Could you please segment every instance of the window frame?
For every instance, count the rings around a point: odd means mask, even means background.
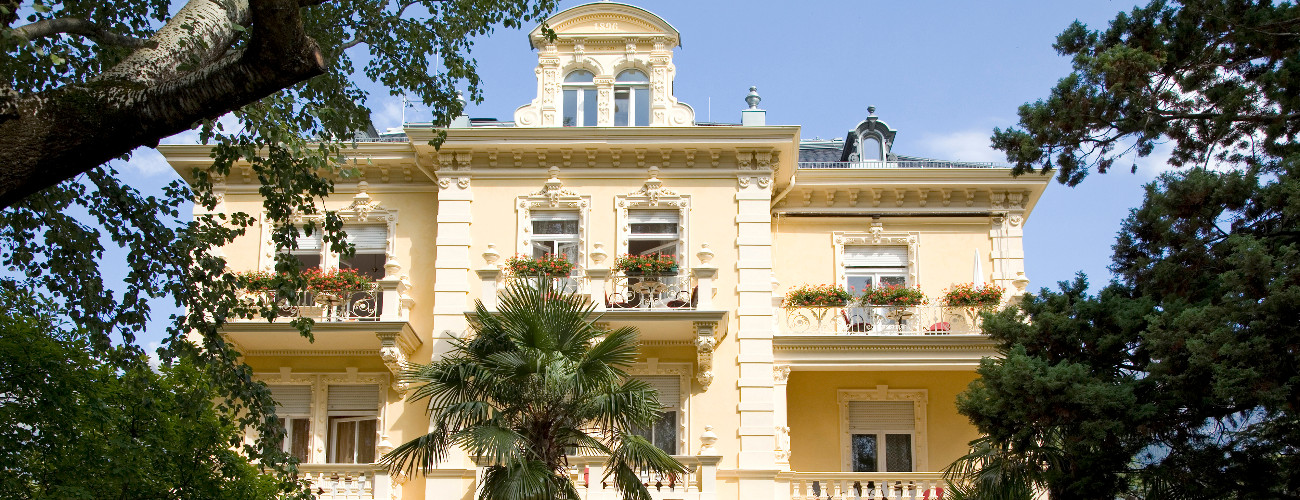
[[[625,370],[630,377],[663,376],[674,376],[680,380],[679,399],[676,403],[677,419],[677,449],[670,455],[688,455],[690,448],[690,431],[691,427],[689,422],[693,367],[692,363],[659,363],[656,358],[649,358],[643,363],[634,364]]]
[[[396,261],[396,240],[399,210],[384,208],[381,203],[372,199],[367,192],[368,184],[363,181],[357,185],[357,191],[350,204],[335,212],[343,222],[345,233],[348,226],[375,225],[386,227],[386,246],[384,253],[385,277],[388,277],[387,263]],[[260,268],[265,271],[274,271],[277,251],[275,243],[271,240],[272,232],[269,227],[263,225],[261,233],[261,257]],[[341,263],[340,254],[334,252],[322,241],[319,251],[321,269],[338,269]],[[290,223],[300,225],[308,221],[317,221],[317,232],[313,233],[313,237],[321,237],[320,227],[324,219],[324,214],[297,214],[289,218]],[[311,253],[287,249],[283,252],[293,255],[307,255]],[[267,212],[263,211],[261,221],[269,220]]]
[[[586,266],[591,200],[590,196],[578,194],[565,188],[562,181],[558,178],[559,169],[553,166],[550,170],[550,178],[544,182],[541,189],[530,194],[517,197],[515,202],[517,229],[516,245],[516,254],[532,256],[532,242],[534,238],[532,227],[532,214],[536,211],[569,211],[576,212],[578,217],[577,252],[574,267],[573,276],[581,276]]]
[[[881,229],[868,232],[849,232],[837,231],[832,233],[832,240],[835,258],[836,283],[848,289],[848,276],[873,274],[873,287],[879,275],[897,275],[892,271],[861,273],[850,272],[853,268],[846,265],[845,247],[864,246],[907,246],[907,259],[905,273],[905,286],[911,287],[919,284],[921,275],[918,255],[920,243],[920,232],[885,232]],[[879,225],[872,229],[880,229]]]
[[[254,373],[254,379],[270,385],[309,385],[311,396],[309,421],[308,456],[304,464],[331,464],[333,455],[332,428],[331,416],[328,408],[329,386],[377,386],[377,407],[373,416],[358,415],[359,418],[376,420],[375,458],[381,457],[378,448],[387,438],[389,424],[387,410],[390,403],[391,375],[381,372],[359,373],[352,367],[345,373],[301,373],[285,371],[280,373]],[[245,436],[245,444],[253,445],[257,436],[250,433]],[[346,416],[334,414],[334,418]]]
[[[910,433],[912,450],[912,471],[930,471],[928,461],[927,424],[928,389],[892,389],[885,385],[880,385],[873,389],[839,389],[837,395],[840,423],[841,467],[844,472],[854,471],[852,440],[854,434],[868,434],[873,432],[857,432],[850,426],[849,403],[859,401],[909,401],[913,403],[913,429]],[[878,468],[883,469],[886,462],[885,443],[881,438],[888,434],[909,434],[901,431],[879,431],[874,433],[878,436],[877,453]]]
[[[564,127],[588,127],[597,126],[599,122],[598,114],[599,104],[599,97],[598,88],[595,82],[596,72],[586,68],[575,68],[565,74],[561,80],[560,103],[560,125]],[[569,90],[574,90],[575,97],[574,102],[574,125],[565,125],[566,113],[566,95]],[[571,76],[580,71],[592,75],[592,81],[567,81]],[[589,112],[595,122],[589,124],[584,122]],[[590,103],[585,102],[588,97],[596,98]]]
[[[631,235],[629,211],[642,209],[663,210],[676,210],[678,214],[678,243],[676,259],[680,275],[685,275],[688,271],[687,251],[689,247],[691,196],[683,195],[663,187],[663,182],[657,177],[658,169],[652,167],[649,177],[640,190],[627,194],[614,196],[614,202],[616,213],[616,227],[618,228],[617,251],[619,255],[629,254],[628,245]]]
[[[620,71],[614,78],[611,107],[613,112],[612,126],[650,126],[650,104],[652,99],[650,93],[650,78],[646,72],[638,68],[628,68]],[[619,125],[620,112],[617,107],[620,92],[625,92],[627,96],[627,110],[625,114],[626,123]],[[644,81],[632,81],[620,80],[620,77],[630,72],[635,72],[640,74]],[[637,111],[641,106],[638,97],[643,97],[645,106],[643,110]],[[640,112],[644,112],[644,116],[640,116]]]

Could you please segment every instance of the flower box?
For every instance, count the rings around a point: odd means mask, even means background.
[[[366,276],[362,275],[351,269],[342,269],[322,270],[318,268],[309,268],[302,273],[307,285],[307,291],[330,294],[339,294],[351,291],[366,290],[373,286],[373,280]]]
[[[984,308],[998,306],[1006,289],[1000,286],[984,283],[977,286],[973,283],[963,283],[954,285],[944,293],[943,304],[948,307],[961,308]]]
[[[871,306],[914,306],[926,304],[928,300],[919,287],[911,287],[891,285],[865,289],[860,299],[860,304]]]
[[[576,266],[564,256],[547,254],[540,258],[536,258],[519,255],[509,258],[505,263],[505,269],[509,274],[517,276],[552,277],[556,278],[570,276]]]
[[[615,264],[615,269],[629,276],[642,275],[656,275],[677,274],[678,266],[674,255],[656,253],[644,255],[624,255],[617,258]]]
[[[786,308],[809,307],[843,307],[853,300],[853,295],[842,286],[836,285],[822,284],[820,285],[802,285],[787,292],[784,299],[784,304]]]

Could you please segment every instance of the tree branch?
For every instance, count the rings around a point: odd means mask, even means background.
[[[23,42],[50,37],[60,34],[74,34],[84,36],[102,45],[111,45],[135,48],[157,46],[156,42],[112,32],[93,22],[84,19],[69,17],[45,19],[23,26],[11,29],[9,35]]]
[[[0,206],[8,206],[31,194],[124,155],[141,145],[154,146],[163,138],[191,128],[196,121],[215,118],[326,71],[324,58],[316,42],[305,34],[296,0],[252,0],[247,10],[252,27],[249,44],[172,78],[143,78],[139,72],[129,71],[121,77],[95,80],[20,98],[17,117],[0,123],[0,201]],[[211,10],[214,0],[191,0],[190,5],[203,4],[209,8],[208,15],[228,16],[229,12]],[[167,40],[158,46],[184,50],[185,44]],[[174,66],[175,61],[167,61],[162,67]],[[151,77],[167,73],[150,71]],[[155,48],[136,51],[156,53]]]

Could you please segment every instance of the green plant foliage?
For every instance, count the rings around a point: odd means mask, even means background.
[[[321,233],[325,246],[345,257],[353,254],[338,216],[322,207],[336,180],[352,178],[354,171],[345,159],[355,133],[372,125],[361,82],[367,78],[431,107],[436,124],[446,125],[464,107],[456,97],[461,87],[474,102],[481,99],[470,40],[499,26],[512,27],[535,22],[554,8],[554,0],[491,0],[390,2],[363,0],[299,1],[297,24],[278,28],[299,29],[322,54],[325,73],[288,86],[248,105],[204,108],[197,123],[201,140],[213,146],[213,166],[188,172],[191,182],[174,181],[160,195],[148,196],[123,183],[114,169],[102,164],[67,181],[57,182],[0,211],[0,262],[10,273],[3,285],[47,294],[84,334],[89,352],[127,374],[142,368],[145,358],[136,338],[151,317],[150,299],[169,298],[185,312],[175,317],[159,354],[166,360],[183,360],[211,379],[218,411],[232,416],[237,431],[254,430],[263,438],[251,446],[227,443],[280,477],[280,493],[302,492],[287,456],[278,446],[282,431],[274,422],[271,396],[219,334],[230,319],[276,318],[280,302],[243,300],[237,292],[248,283],[229,272],[218,250],[257,223],[269,228],[277,253],[275,271],[283,275],[276,288],[286,291],[308,288],[290,251],[301,234]],[[43,8],[21,9],[19,2],[0,0],[0,66],[9,77],[0,104],[0,125],[14,118],[10,104],[38,102],[42,92],[139,91],[131,84],[96,79],[140,48],[156,42],[143,40],[174,22],[168,1],[42,2]],[[221,73],[210,65],[224,64],[255,45],[253,37],[270,24],[223,24],[229,37],[209,39],[210,31],[182,29],[186,59],[149,58],[150,63],[168,67],[158,78],[163,87]],[[220,186],[238,163],[259,181],[263,204],[257,213],[218,211]],[[87,21],[104,31],[92,37],[74,31],[24,40],[17,28],[64,17]],[[99,271],[106,245],[121,247],[124,257],[113,265],[125,271],[126,282],[115,288]],[[217,8],[264,7],[284,0],[252,0],[248,2],[210,2]],[[291,323],[310,340],[311,319],[297,318]],[[227,112],[239,126],[227,131],[215,118]],[[53,138],[93,136],[104,130],[76,130]],[[133,42],[101,36],[105,31],[137,40]],[[263,23],[275,17],[262,10]],[[104,467],[131,467],[111,461]]]
[[[624,369],[634,363],[639,345],[637,329],[630,326],[608,331],[595,327],[591,318],[594,306],[576,294],[559,292],[548,280],[538,286],[514,282],[500,295],[499,312],[490,312],[478,301],[471,323],[474,334],[454,341],[451,351],[429,365],[413,365],[403,378],[417,384],[407,400],[427,402],[434,430],[400,445],[382,459],[394,473],[412,473],[434,467],[455,445],[486,464],[478,498],[482,500],[547,500],[579,498],[566,469],[565,452],[609,456],[604,479],[620,490],[625,500],[650,499],[650,493],[635,472],[645,470],[669,474],[684,474],[684,466],[634,432],[654,423],[662,410],[655,391],[648,383],[628,376]]]
[[[1005,291],[1004,287],[988,283],[981,283],[978,287],[973,283],[960,283],[954,285],[945,291],[942,302],[946,307],[965,308],[985,308],[995,306],[999,304]]]
[[[859,299],[860,303],[867,306],[914,306],[926,304],[928,300],[919,287],[911,287],[896,285],[885,285],[865,289]]]
[[[277,480],[264,475],[232,446],[240,440],[235,416],[212,402],[218,393],[211,379],[187,361],[163,365],[155,373],[143,359],[126,371],[91,351],[89,336],[32,298],[4,288],[0,293],[7,308],[0,311],[0,392],[6,396],[0,404],[0,452],[0,497],[11,499],[144,498],[220,498],[258,500],[275,496]]]
[[[854,299],[853,295],[842,286],[838,285],[802,285],[789,291],[784,298],[784,306],[788,308],[793,307],[841,307],[846,305]]]
[[[615,269],[627,273],[654,274],[670,274],[678,272],[678,266],[675,255],[656,253],[644,255],[635,255],[627,254],[617,257],[615,263]]]
[[[1112,270],[1118,279],[1092,297],[1083,278],[1023,299],[1019,307],[985,316],[984,329],[998,345],[1001,357],[982,362],[979,379],[959,398],[958,407],[989,439],[952,469],[954,483],[970,486],[974,498],[1004,498],[1025,483],[1048,491],[1053,499],[1133,498],[1156,499],[1208,498],[1219,499],[1293,498],[1300,489],[1300,349],[1300,178],[1300,147],[1294,139],[1300,125],[1300,81],[1292,75],[1300,62],[1299,7],[1286,2],[1194,1],[1176,4],[1157,1],[1117,17],[1106,31],[1092,31],[1077,22],[1058,37],[1057,50],[1074,57],[1074,73],[1062,80],[1048,99],[1022,106],[1020,128],[995,132],[993,140],[1022,171],[1057,167],[1061,183],[1077,184],[1092,167],[1104,171],[1126,154],[1148,155],[1160,140],[1173,144],[1171,164],[1188,167],[1148,183],[1143,204],[1126,219],[1114,247]]]
[[[505,268],[511,275],[522,276],[568,277],[576,266],[564,256],[548,254],[540,258],[534,258],[521,255],[510,257],[505,263]]]

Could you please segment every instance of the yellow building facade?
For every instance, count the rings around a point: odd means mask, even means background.
[[[357,253],[342,259],[317,241],[301,240],[295,254],[306,267],[351,268],[374,279],[373,287],[286,310],[317,319],[311,344],[284,321],[232,323],[225,334],[276,396],[289,437],[286,443],[322,498],[471,499],[477,468],[470,456],[453,457],[427,475],[395,478],[373,464],[380,454],[429,430],[423,404],[404,401],[408,388],[396,375],[405,363],[435,360],[468,330],[467,314],[480,299],[490,310],[510,277],[502,265],[510,256],[561,255],[576,265],[564,286],[591,297],[603,324],[637,326],[642,334],[642,356],[629,372],[658,386],[669,411],[649,438],[694,469],[684,480],[644,477],[656,499],[941,498],[941,469],[964,453],[977,432],[955,409],[955,397],[973,378],[980,359],[995,352],[967,309],[944,307],[939,297],[954,283],[986,282],[1006,287],[1008,297],[1025,289],[1022,227],[1048,181],[1039,177],[1014,178],[998,166],[910,158],[891,151],[896,132],[872,113],[839,141],[801,141],[799,126],[767,126],[755,91],[738,125],[697,124],[693,109],[673,96],[673,54],[682,36],[664,19],[634,6],[605,2],[574,7],[550,18],[554,41],[534,29],[529,38],[538,55],[537,98],[516,110],[512,122],[459,119],[439,150],[427,145],[438,130],[408,124],[403,134],[362,138],[352,152],[362,176],[340,181],[324,208],[339,211]],[[886,285],[918,286],[930,299],[922,306],[863,305],[799,307],[783,300],[789,291],[805,284],[839,285],[856,291]],[[257,227],[223,250],[233,270],[270,270],[275,260],[268,227]],[[237,168],[221,185],[221,211],[262,213],[255,175]],[[572,475],[586,499],[616,498],[602,483],[599,457],[573,457]],[[615,265],[620,256],[656,253],[674,257],[679,271],[654,277],[622,272]],[[211,162],[204,146],[163,146],[163,153],[182,176]]]

